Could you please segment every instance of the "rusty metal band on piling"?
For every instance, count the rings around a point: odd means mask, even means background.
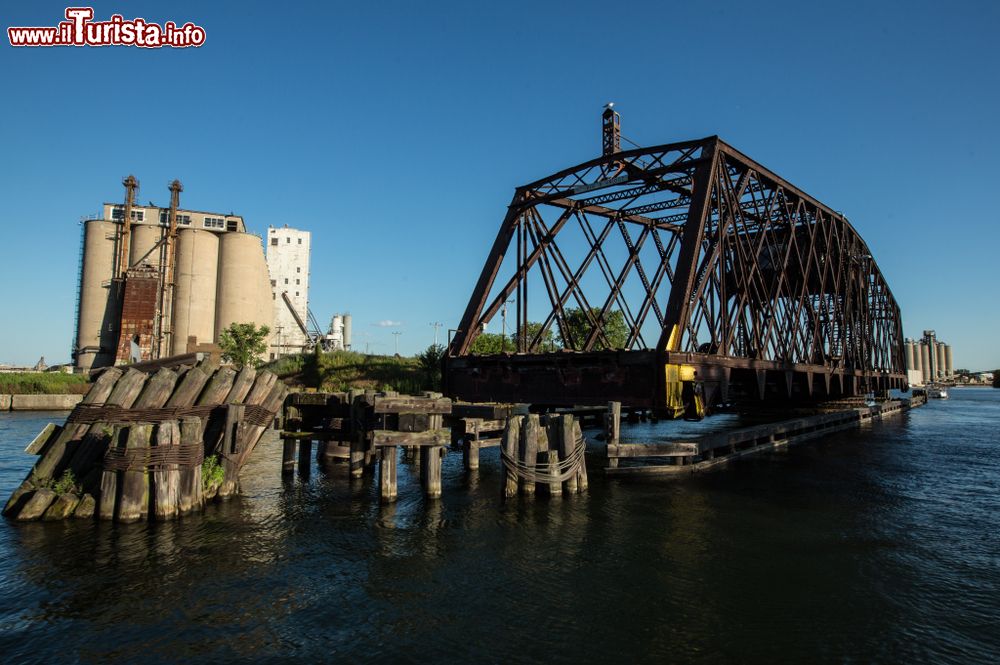
[[[103,461],[103,471],[142,471],[147,469],[164,468],[173,465],[185,468],[190,468],[200,465],[204,459],[203,445],[199,442],[176,445],[171,445],[136,448],[110,448],[106,451]]]
[[[91,424],[102,423],[115,424],[137,422],[156,423],[179,419],[186,416],[193,416],[205,418],[216,415],[224,416],[227,405],[174,407],[141,409],[127,409],[122,407],[87,404],[81,403],[74,408],[67,420],[67,424]],[[252,425],[267,427],[274,421],[274,413],[261,406],[246,404],[243,421]]]

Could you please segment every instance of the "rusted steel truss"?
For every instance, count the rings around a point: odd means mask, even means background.
[[[906,387],[900,310],[868,248],[849,221],[714,136],[705,139],[625,151],[605,150],[605,155],[517,189],[449,349],[445,375],[447,389],[455,398],[559,404],[596,404],[614,400],[656,408],[677,402],[675,391],[682,383],[689,403],[692,386],[708,405],[740,395],[762,398],[822,399]],[[490,328],[504,339],[500,352],[477,354],[475,339]],[[506,317],[507,303],[515,304],[513,321]],[[497,328],[498,312],[506,320]]]

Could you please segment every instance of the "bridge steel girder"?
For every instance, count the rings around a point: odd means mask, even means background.
[[[848,220],[713,135],[702,139],[608,154],[517,188],[444,361],[445,390],[456,398],[480,401],[517,401],[544,405],[603,404],[610,400],[657,409],[663,406],[669,389],[666,366],[685,367],[687,382],[703,384],[707,402],[727,401],[734,395],[765,400],[817,400],[907,388],[900,309],[867,246]],[[477,349],[477,340],[513,295],[517,305],[510,350],[506,348],[506,320],[501,349]],[[584,237],[568,238],[577,224]]]

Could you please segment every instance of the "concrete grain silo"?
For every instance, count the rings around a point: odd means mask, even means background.
[[[914,345],[912,341],[908,339],[904,342],[906,370],[916,370],[914,356]]]
[[[343,314],[343,345],[346,350],[350,350],[352,346],[352,316],[348,313]]]
[[[160,249],[152,249],[159,243],[163,236],[163,228],[157,225],[145,224],[140,224],[132,227],[131,233],[130,256],[130,266],[134,266],[143,261],[151,265],[159,267],[160,259]]]
[[[273,313],[269,278],[260,237],[251,234],[241,233],[226,233],[221,236],[219,244],[215,326],[216,336],[233,323],[254,323],[272,328]]]
[[[198,344],[215,342],[216,302],[220,240],[218,235],[209,231],[194,229],[183,229],[178,232],[173,313],[173,324],[172,355],[187,353],[188,337],[195,336]]]
[[[942,342],[936,342],[937,356],[937,361],[936,366],[938,378],[943,378],[946,374],[946,369],[945,365],[946,361],[945,354],[945,344]]]
[[[954,370],[952,352],[952,347],[946,343],[945,348],[945,361],[946,375],[950,377],[954,376]]]
[[[269,326],[273,330],[274,305],[270,278],[260,238],[247,233],[243,219],[238,215],[187,210],[179,208],[180,181],[170,183],[171,200],[169,208],[134,205],[135,178],[131,176],[122,181],[126,186],[126,204],[104,203],[100,219],[85,222],[83,232],[77,328],[74,352],[77,368],[90,369],[136,360],[134,344],[138,344],[139,359],[146,360],[198,351],[216,352],[220,330],[235,322]]]
[[[920,347],[921,365],[922,374],[924,383],[928,383],[932,380],[931,373],[931,366],[930,347],[927,343],[922,343],[918,346]]]
[[[101,220],[87,220],[84,227],[84,241],[80,283],[78,323],[77,328],[77,366],[88,369],[95,365],[99,367],[111,363],[117,341],[117,322],[105,321],[110,293],[110,281],[113,276],[115,256],[115,239],[116,227],[114,223]],[[107,329],[111,323],[112,330]]]

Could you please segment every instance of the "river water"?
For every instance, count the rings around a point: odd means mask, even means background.
[[[949,401],[936,401],[896,419],[684,480],[608,480],[600,473],[600,443],[592,443],[588,495],[501,504],[498,449],[484,450],[479,475],[466,479],[458,452],[445,459],[443,500],[422,500],[414,467],[401,464],[398,504],[381,508],[374,478],[351,484],[342,465],[282,484],[279,445],[261,447],[243,472],[243,496],[172,524],[116,525],[82,522],[16,524],[0,521],[0,653],[4,662],[276,661],[295,657],[350,662],[510,662],[987,663],[1000,661],[1000,389],[955,389]],[[32,460],[20,451],[43,424],[62,414],[0,414],[0,496],[9,496]],[[634,439],[661,437],[670,425],[638,425],[624,433]]]

